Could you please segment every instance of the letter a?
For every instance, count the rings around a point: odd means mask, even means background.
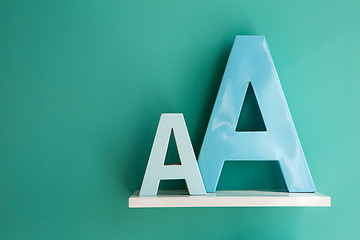
[[[204,183],[207,192],[215,192],[222,169],[224,161],[262,161],[267,160],[278,161],[281,169],[289,192],[315,192],[315,187],[285,98],[273,61],[264,36],[237,36],[230,54],[229,58],[214,106],[200,152],[198,161],[199,167]],[[267,131],[241,132],[235,131],[247,89],[250,84],[253,88]]]
[[[206,194],[199,170],[186,126],[184,118],[182,114],[162,114],[159,123],[148,162],[148,163],[139,195],[142,196],[152,196],[157,194],[159,184],[161,179],[185,179],[190,195],[204,195]],[[171,133],[172,129],[173,130],[176,143],[179,154],[181,165],[164,165],[166,154]]]

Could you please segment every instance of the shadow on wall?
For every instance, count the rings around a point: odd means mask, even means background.
[[[221,174],[217,188],[217,190],[266,190],[283,191],[287,191],[285,181],[281,170],[278,161],[225,161]]]

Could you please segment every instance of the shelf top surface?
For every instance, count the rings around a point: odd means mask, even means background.
[[[139,191],[135,191],[133,195],[129,199],[129,208],[136,208],[161,207],[283,207],[327,207],[331,206],[331,198],[323,194],[317,192],[313,193],[294,193],[270,191],[217,191],[214,193],[208,193],[205,195],[188,195],[186,191],[167,191],[159,191],[158,195],[154,196],[139,196]]]

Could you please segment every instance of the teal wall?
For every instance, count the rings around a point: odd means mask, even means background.
[[[0,8],[0,240],[97,239],[359,239],[360,210],[358,185],[360,181],[359,125],[360,53],[360,1],[228,1],[191,0],[177,1],[27,1],[1,0]],[[231,47],[236,34],[260,34],[266,36],[306,157],[318,191],[332,196],[332,208],[201,208],[171,209],[128,209],[128,198],[141,184],[159,117],[162,112],[180,112],[184,114],[196,154],[198,154],[206,127]],[[227,176],[221,179],[221,188],[240,188],[283,187],[277,165],[239,163],[226,166]]]

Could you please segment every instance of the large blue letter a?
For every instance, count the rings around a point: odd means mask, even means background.
[[[203,181],[207,192],[215,192],[224,161],[253,161],[278,160],[289,192],[315,192],[315,187],[287,104],[264,36],[237,36],[234,43],[211,116],[200,152],[198,162]],[[235,131],[247,89],[250,84],[253,88],[267,131],[241,132]]]

